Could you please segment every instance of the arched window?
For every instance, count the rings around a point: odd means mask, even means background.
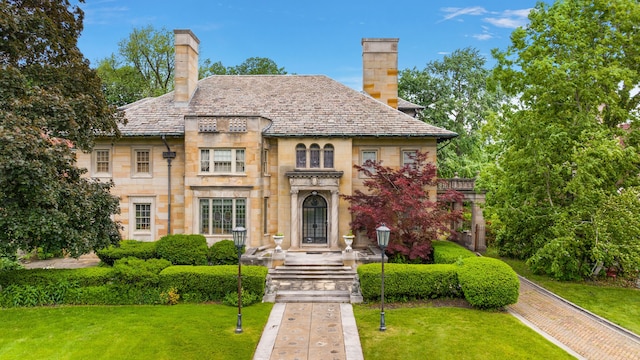
[[[324,168],[333,168],[334,166],[334,147],[330,144],[326,144],[324,147]]]
[[[318,144],[312,144],[310,147],[310,167],[313,168],[320,168],[320,148]]]
[[[296,167],[299,168],[306,168],[306,148],[304,144],[298,144],[296,147]]]

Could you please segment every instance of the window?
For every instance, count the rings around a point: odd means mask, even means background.
[[[111,155],[109,149],[96,149],[93,153],[93,170],[94,168],[93,175],[96,176],[111,176]]]
[[[199,202],[200,217],[200,225],[199,229],[201,234],[208,235],[227,235],[231,234],[234,227],[241,226],[246,227],[246,199],[242,198],[201,198]]]
[[[265,235],[268,231],[268,197],[264,197],[263,202],[263,210],[264,208],[263,215],[263,232]]]
[[[308,159],[309,168],[315,169],[324,168],[334,168],[334,147],[330,144],[326,144],[323,149],[317,144],[311,144],[308,150],[304,144],[298,144],[296,147],[296,168],[302,169],[307,168],[307,161]]]
[[[138,231],[142,230],[145,231],[151,231],[151,203],[135,203],[135,230]]]
[[[334,147],[330,144],[328,144],[324,146],[324,168],[333,168],[334,166],[334,160],[333,156],[334,152]]]
[[[144,241],[153,241],[155,238],[155,197],[137,196],[129,198],[129,233],[127,234],[128,238]]]
[[[201,149],[200,154],[200,172],[205,173],[244,173],[245,169],[245,149]]]
[[[416,154],[416,150],[403,150],[402,153],[402,166],[404,166],[414,164]]]
[[[296,167],[299,168],[306,168],[306,146],[303,144],[298,144],[296,147]]]
[[[313,168],[319,168],[320,166],[320,149],[319,145],[313,143],[310,147],[310,167]]]
[[[262,168],[263,174],[268,175],[269,173],[269,150],[265,149],[262,154],[263,158],[262,159]]]
[[[151,176],[151,153],[150,149],[134,149],[133,154],[133,159],[134,163],[132,167],[134,176]]]
[[[362,161],[362,165],[365,165],[367,161],[373,161],[373,162],[377,161],[377,150],[363,150],[361,154]]]

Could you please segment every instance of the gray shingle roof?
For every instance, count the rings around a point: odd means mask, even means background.
[[[154,98],[136,102],[122,108],[128,121],[121,129],[124,136],[170,135],[184,135],[184,116],[261,116],[274,122],[265,132],[265,136],[340,136],[359,137],[366,136],[385,137],[394,136],[451,138],[458,135],[450,131],[424,123],[325,76],[319,75],[267,75],[245,76],[226,75],[209,77],[199,81],[197,90],[189,104],[184,106],[174,106],[173,92]]]

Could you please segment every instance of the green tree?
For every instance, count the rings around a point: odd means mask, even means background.
[[[272,60],[268,58],[260,57],[250,57],[240,64],[236,66],[230,67],[227,68],[227,73],[233,75],[258,75],[263,74],[278,75],[282,75],[287,74],[284,67],[280,67]]]
[[[152,97],[162,95],[173,90],[174,82],[175,60],[174,37],[173,33],[165,28],[157,29],[150,25],[142,28],[135,28],[128,37],[120,41],[118,53],[100,60],[97,67],[98,73],[103,83],[103,90],[109,104],[120,106],[125,105],[146,97]],[[215,62],[209,59],[204,59],[199,66],[199,79],[214,75],[286,74],[285,70],[269,58],[251,57],[239,65],[226,67],[219,61]]]
[[[219,61],[214,63],[209,59],[204,60],[200,67],[199,77],[202,78],[213,75],[260,75],[264,74],[277,75],[283,75],[287,73],[284,67],[279,67],[272,59],[261,57],[252,57],[247,59],[239,65],[226,67]]]
[[[64,250],[75,256],[119,241],[118,225],[110,219],[118,210],[119,199],[109,194],[110,184],[100,183],[81,177],[85,170],[76,168],[74,151],[91,151],[96,134],[105,133],[119,135],[117,124],[118,118],[106,103],[99,79],[77,47],[77,39],[82,30],[83,13],[78,6],[71,6],[68,1],[0,1],[0,80],[0,254],[14,254],[17,249],[31,250],[41,246],[48,252]]]
[[[533,268],[563,279],[586,277],[602,266],[618,266],[629,275],[640,269],[640,246],[637,220],[630,224],[628,232],[621,232],[613,225],[615,212],[599,210],[606,204],[630,204],[628,198],[620,199],[624,191],[638,185],[640,158],[638,152],[638,104],[640,98],[635,90],[640,84],[640,27],[640,3],[630,0],[578,0],[557,2],[552,5],[538,3],[529,16],[529,27],[516,29],[511,36],[512,43],[505,52],[493,51],[498,63],[494,73],[496,81],[519,102],[505,104],[500,118],[492,124],[494,139],[492,152],[498,160],[486,173],[491,188],[486,200],[502,225],[496,240],[503,254],[529,259]],[[618,256],[602,256],[602,249],[614,244],[614,234],[623,234],[627,239],[615,239],[628,245],[630,262]]]
[[[174,84],[173,82],[175,65],[174,44],[173,33],[164,28],[158,30],[150,25],[142,28],[136,28],[130,33],[128,38],[124,39],[119,42],[119,53],[125,64],[133,67],[144,80],[147,86],[147,90],[148,96],[156,96],[164,94],[172,90]]]
[[[102,81],[102,88],[108,103],[112,105],[120,106],[132,103],[138,100],[151,95],[150,91],[145,80],[137,69],[130,65],[120,65],[114,54],[111,57],[105,58],[99,61],[97,68],[97,73]]]
[[[464,48],[444,57],[442,61],[430,61],[422,71],[416,68],[401,70],[399,81],[399,96],[426,108],[420,114],[420,119],[428,123],[456,132],[460,135],[438,151],[438,172],[440,177],[453,177],[457,172],[460,177],[475,177],[487,160],[486,154],[483,150],[483,137],[480,131],[487,117],[496,112],[505,98],[499,88],[489,88],[486,84],[491,72],[485,68],[486,59],[480,55],[478,50],[473,48]]]

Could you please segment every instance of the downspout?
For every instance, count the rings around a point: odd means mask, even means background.
[[[176,156],[176,152],[172,152],[166,140],[165,134],[161,136],[161,138],[168,151],[163,152],[163,158],[167,160],[168,170],[168,226],[167,235],[172,234],[171,229],[171,165],[172,161]]]

